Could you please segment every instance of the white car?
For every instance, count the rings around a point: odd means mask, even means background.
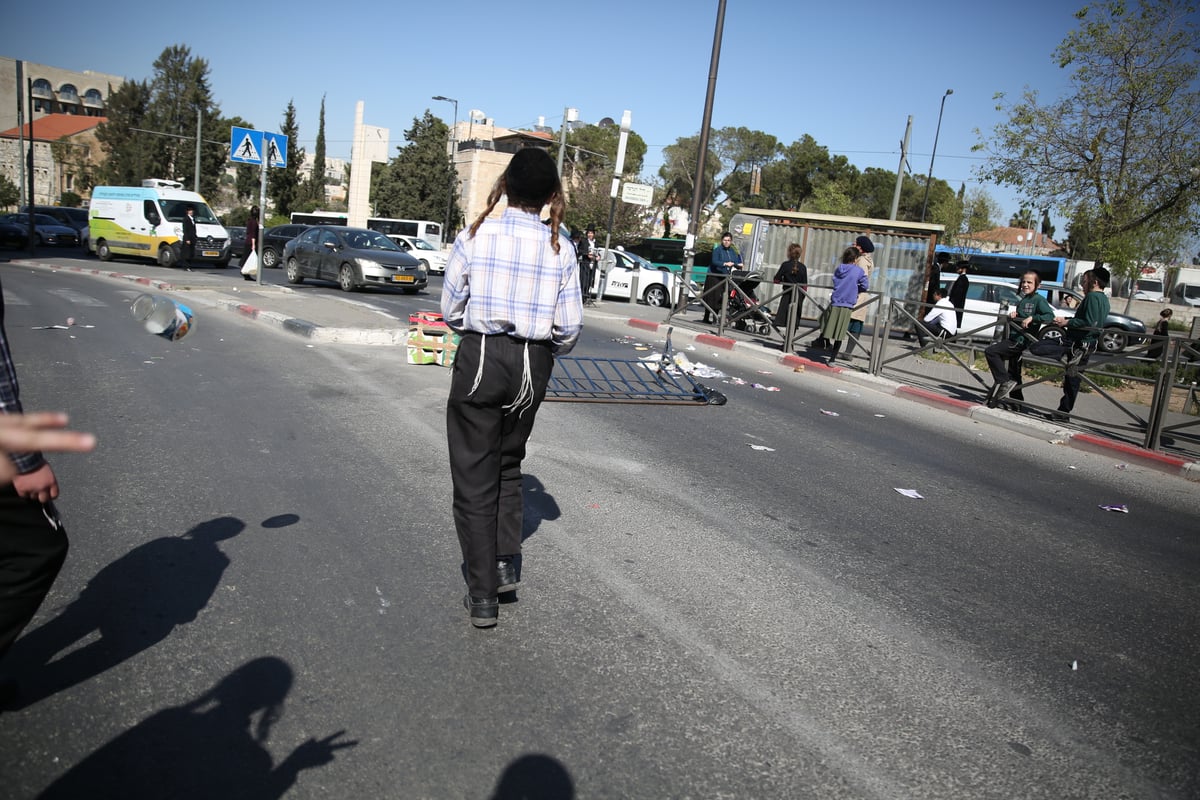
[[[404,250],[421,262],[422,267],[427,273],[444,275],[446,268],[448,254],[427,241],[420,238],[397,234],[389,234],[389,238]]]
[[[987,340],[996,335],[1006,335],[1007,326],[999,317],[1002,307],[1009,309],[1014,307],[1019,298],[1016,280],[1009,278],[970,275],[964,310],[963,323],[960,328],[959,339],[970,333],[970,338]],[[1141,343],[1147,334],[1144,321],[1110,310],[1099,345],[1106,354],[1118,353],[1128,345]],[[1075,310],[1082,301],[1082,295],[1057,283],[1043,282],[1038,289],[1046,298],[1058,317],[1068,319],[1074,316]],[[1053,325],[1047,325],[1039,332],[1039,338],[1062,337],[1063,330]],[[940,282],[944,290],[949,290],[957,275],[942,273]]]
[[[672,302],[674,289],[678,280],[677,274],[664,267],[657,267],[642,257],[619,249],[614,249],[602,258],[602,268],[594,271],[591,289],[593,294],[607,298],[628,300],[631,296],[635,279],[637,296],[649,306],[664,307]],[[604,280],[603,293],[599,289],[602,276]]]

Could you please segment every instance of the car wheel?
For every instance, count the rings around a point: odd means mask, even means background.
[[[288,260],[286,268],[286,278],[289,284],[297,285],[303,282],[303,278],[300,272],[299,264],[294,256]]]
[[[653,284],[646,289],[643,295],[643,299],[647,305],[654,307],[663,307],[667,305],[669,299],[666,287],[660,284]]]
[[[103,261],[111,261],[113,256],[110,248],[108,244],[105,240],[100,240],[97,244],[96,249],[96,253],[99,259]]]
[[[163,267],[171,267],[176,261],[175,253],[173,249],[166,245],[161,245],[158,251],[157,260],[159,265]]]
[[[348,264],[343,264],[339,270],[338,281],[340,288],[346,292],[353,292],[356,287],[354,272],[353,268]]]
[[[1041,331],[1038,337],[1040,341],[1044,341],[1053,342],[1061,345],[1064,340],[1065,332],[1061,327],[1053,326],[1048,326]]]
[[[1113,328],[1105,328],[1100,337],[1100,348],[1105,353],[1113,354],[1121,352],[1126,346],[1126,336],[1124,332],[1119,329]]]
[[[262,263],[267,268],[275,268],[279,266],[280,259],[278,253],[273,248],[264,248],[262,256]]]

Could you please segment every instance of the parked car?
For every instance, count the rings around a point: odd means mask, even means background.
[[[638,297],[648,305],[656,307],[663,307],[670,304],[679,276],[666,267],[657,267],[641,256],[619,249],[613,249],[602,261],[606,266],[593,272],[592,292],[599,297],[601,273],[607,269],[602,297],[629,300],[635,277],[637,284],[636,289]]]
[[[87,249],[89,223],[87,209],[61,206],[35,205],[33,209],[33,213],[52,217],[64,225],[73,229],[77,232],[81,246]],[[29,210],[29,206],[23,206],[19,211],[26,214]]]
[[[246,228],[241,226],[225,226],[230,238],[230,255],[231,261],[235,261],[239,263],[246,254],[248,249],[245,242]]]
[[[986,276],[970,276],[961,331],[970,333],[971,338],[990,339],[995,333],[1002,306],[1013,308],[1020,297],[1014,279]],[[1111,311],[1105,322],[1099,346],[1106,353],[1120,353],[1127,345],[1141,343],[1147,334],[1144,321]],[[1039,289],[1054,309],[1057,316],[1068,319],[1074,316],[1075,309],[1082,300],[1081,294],[1060,284],[1045,282]],[[1063,328],[1048,324],[1039,332],[1039,338],[1047,339],[1063,337]],[[941,286],[947,290],[957,276],[943,273],[940,279]]]
[[[75,229],[61,223],[55,218],[45,215],[35,213],[33,217],[35,236],[35,245],[62,246],[78,246],[80,242],[79,235]],[[0,221],[8,222],[23,227],[28,231],[29,221],[29,213],[13,213],[0,217]]]
[[[310,227],[309,225],[288,223],[272,227],[263,231],[263,251],[261,255],[262,264],[268,268],[278,268],[284,261],[282,256],[286,244],[298,236]]]
[[[27,242],[28,230],[27,226],[23,227],[16,224],[0,221],[0,246],[21,249],[26,247]]]
[[[336,282],[342,290],[349,292],[365,286],[396,287],[410,295],[427,286],[427,273],[422,269],[418,260],[404,251],[384,234],[369,229],[334,226],[314,226],[286,244],[283,251],[287,279],[290,284],[299,284],[306,278]]]
[[[420,261],[422,266],[428,273],[444,275],[448,254],[427,241],[423,239],[400,234],[388,234],[390,238],[404,250],[412,255]]]

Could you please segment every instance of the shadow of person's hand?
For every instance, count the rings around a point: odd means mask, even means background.
[[[356,746],[359,741],[353,740],[339,742],[333,741],[345,734],[345,730],[342,730],[320,740],[309,739],[296,748],[286,760],[291,769],[300,770],[323,765],[332,761],[336,750]]]

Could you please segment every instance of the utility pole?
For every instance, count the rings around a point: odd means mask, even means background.
[[[726,0],[718,0],[718,10],[715,26],[707,89],[700,133],[699,149],[687,235],[685,241],[679,299],[675,310],[682,313],[687,307],[687,287],[690,283],[691,275],[694,264],[695,246],[700,210],[702,205],[708,143],[718,70],[726,4]]]
[[[906,129],[901,145],[901,152],[899,164],[897,172],[897,178],[890,213],[889,219],[893,221],[897,219],[898,207],[902,186],[904,176],[906,171],[907,157],[910,141],[913,117],[908,115]]]

